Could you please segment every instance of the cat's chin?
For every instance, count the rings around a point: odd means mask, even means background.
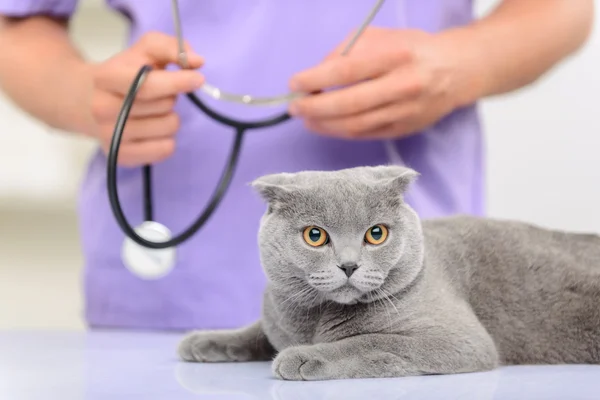
[[[350,305],[358,303],[359,299],[364,293],[352,286],[348,285],[344,285],[344,286],[327,293],[326,296],[329,300],[339,304]]]

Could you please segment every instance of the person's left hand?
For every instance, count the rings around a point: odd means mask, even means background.
[[[302,119],[309,130],[334,137],[364,139],[398,138],[412,134],[433,124],[458,106],[457,92],[464,89],[456,65],[456,52],[460,52],[460,46],[438,35],[412,30],[368,28],[346,56],[340,56],[344,43],[320,64],[293,77],[290,83],[291,90],[313,94],[298,99],[290,105],[290,113]]]

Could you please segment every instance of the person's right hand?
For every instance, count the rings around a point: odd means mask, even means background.
[[[104,152],[108,152],[117,118],[125,97],[139,69],[145,64],[152,65],[153,69],[142,84],[132,108],[123,133],[118,160],[119,165],[132,167],[157,162],[165,159],[173,153],[175,148],[175,135],[179,128],[179,118],[173,109],[177,95],[198,89],[204,82],[204,77],[196,71],[191,70],[202,66],[204,61],[186,43],[186,50],[190,70],[166,71],[165,67],[169,64],[178,63],[178,45],[175,37],[160,33],[147,33],[131,47],[108,60],[91,66],[93,86],[90,105],[93,122],[92,135],[97,138]]]

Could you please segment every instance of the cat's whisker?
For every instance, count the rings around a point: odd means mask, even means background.
[[[358,284],[363,285],[369,288],[374,289],[375,289],[381,286],[382,282],[382,281],[363,280],[362,280],[355,282]]]
[[[333,276],[335,275],[328,271],[318,271],[320,272],[311,273],[308,278],[327,279],[335,277]]]
[[[392,325],[392,318],[387,305],[381,298],[378,298],[377,301],[381,304],[384,311],[386,315],[388,323],[388,327],[386,329],[391,327]]]
[[[386,300],[387,300],[394,309],[395,310],[397,315],[400,316],[400,312],[399,311],[392,300],[389,298],[392,297],[396,300],[397,300],[394,296],[390,294],[386,291],[383,289],[379,289],[384,295]]]
[[[333,286],[335,285],[331,282],[311,282],[311,285],[315,287],[320,286],[320,287],[327,286]]]
[[[311,308],[305,305],[310,304],[303,300],[309,300],[314,297],[314,289],[309,286],[307,286],[295,293],[280,304],[280,308],[279,323],[282,322],[286,315],[295,315],[298,309],[302,306],[306,306],[307,312]],[[285,302],[287,304],[284,306]]]
[[[370,307],[372,306],[374,309],[374,313],[377,313],[378,309],[377,308],[377,304],[373,295],[372,292],[368,292],[367,295],[367,301],[368,299],[367,306],[367,310],[369,314],[370,312]]]
[[[319,316],[323,315],[322,314],[323,299],[322,296],[318,296],[320,297],[319,304]]]
[[[277,279],[277,283],[279,284],[294,285],[292,284],[302,285],[304,284],[304,280],[300,277],[289,275],[289,276],[282,277],[284,276],[278,276]]]
[[[290,296],[279,305],[283,307],[286,303],[290,302],[293,304],[298,302],[297,300],[303,299],[306,295],[314,290],[313,288],[309,286],[305,286],[305,287],[294,294]]]
[[[386,299],[387,297],[382,289],[378,289],[374,292],[379,295],[377,299],[377,301],[381,303],[384,310],[388,319],[388,328],[391,328],[393,325],[393,320],[388,305],[384,301],[385,297]],[[391,305],[395,308],[395,306]]]
[[[313,292],[313,288],[309,287],[306,287],[306,288],[299,292],[295,295],[290,297],[288,300],[292,301],[293,303],[302,304],[307,296]]]
[[[387,304],[380,298],[378,296],[377,298],[375,294],[372,294],[373,302],[373,304],[376,310],[376,312],[380,312],[379,310],[379,306],[381,306],[385,315],[387,319],[387,326],[382,327],[382,330],[388,329],[392,324],[392,320],[390,312],[389,312]]]
[[[390,297],[399,302],[399,299],[394,296],[395,295],[388,293],[390,292],[384,291],[384,293],[385,293]]]

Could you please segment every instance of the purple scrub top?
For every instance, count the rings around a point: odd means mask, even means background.
[[[421,175],[406,199],[425,218],[461,213],[482,214],[484,202],[483,140],[476,105],[456,111],[419,135],[396,141],[349,141],[325,138],[306,131],[298,120],[247,133],[236,175],[223,202],[203,229],[191,239],[177,248],[177,262],[172,272],[161,279],[149,281],[136,277],[123,266],[121,252],[124,236],[112,215],[106,191],[106,158],[99,150],[91,160],[80,191],[79,204],[80,226],[84,256],[85,318],[90,327],[188,330],[238,327],[259,318],[265,279],[260,265],[256,239],[259,222],[266,206],[247,184],[264,174],[312,169],[331,170],[363,165],[394,163],[407,165],[419,171]],[[293,0],[180,0],[184,36],[207,63],[202,70],[208,82],[227,91],[265,96],[287,92],[289,78],[295,73],[318,63],[360,24],[374,4],[374,0]],[[209,119],[182,96],[175,107],[182,120],[175,156],[154,166],[153,180],[155,219],[176,234],[183,231],[199,214],[215,187],[233,139],[233,131]],[[469,23],[472,19],[472,0],[387,0],[372,24],[379,27],[416,28],[432,32]],[[127,15],[131,22],[129,42],[134,42],[148,30],[175,34],[169,0],[107,0],[108,6]],[[143,221],[141,168],[122,168],[118,176],[120,200],[131,224],[136,225]],[[30,15],[36,13],[70,15],[76,10],[77,0],[0,0],[0,13],[10,15]],[[208,105],[235,118],[258,118],[282,112],[283,108],[257,108],[207,100]]]

